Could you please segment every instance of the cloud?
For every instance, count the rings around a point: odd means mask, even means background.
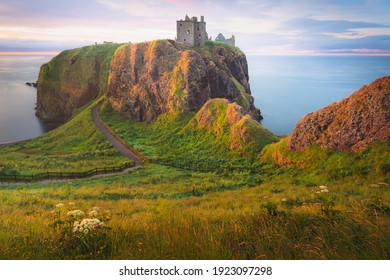
[[[374,28],[390,28],[389,25],[380,24],[368,22],[356,22],[344,20],[318,20],[310,18],[296,18],[290,20],[283,23],[283,27],[290,29],[297,29],[303,32],[308,33],[316,32],[317,33],[341,33],[348,32],[353,29]]]
[[[161,38],[175,38],[176,20],[181,19],[187,14],[191,16],[205,15],[209,35],[215,37],[220,31],[226,36],[235,35],[237,44],[244,52],[255,53],[277,53],[281,54],[298,53],[334,52],[343,50],[347,53],[351,50],[356,51],[361,50],[365,53],[372,48],[374,54],[379,50],[389,49],[390,21],[388,16],[390,7],[385,0],[365,0],[347,1],[325,0],[312,1],[302,0],[232,0],[228,1],[194,0],[164,0],[160,1],[144,0],[71,0],[63,1],[41,0],[30,1],[24,0],[2,0],[0,4],[0,50],[12,48],[19,49],[29,47],[36,49],[40,47],[47,49],[51,46],[57,50],[60,45],[67,46],[92,44],[96,41],[136,42]]]

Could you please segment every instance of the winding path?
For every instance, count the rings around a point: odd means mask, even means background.
[[[123,156],[132,160],[135,164],[135,166],[141,166],[142,164],[139,158],[140,156],[135,150],[128,145],[121,139],[110,129],[104,124],[100,117],[98,113],[98,111],[101,105],[101,103],[100,103],[92,109],[92,119],[95,125],[106,137],[116,150],[118,150]]]

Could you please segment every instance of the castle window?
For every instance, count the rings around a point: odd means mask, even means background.
[[[187,34],[190,34],[190,30],[187,30]]]
[[[198,26],[197,30],[200,31],[199,27]]]
[[[180,28],[182,26],[181,22],[180,24]]]
[[[198,35],[200,39],[201,35],[201,34]]]

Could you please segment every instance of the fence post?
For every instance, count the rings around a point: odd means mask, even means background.
[[[48,171],[47,172],[47,179],[50,179],[50,175]]]
[[[106,171],[106,167],[104,167],[104,171],[105,175],[107,172]]]
[[[17,175],[15,173],[14,176],[15,182],[17,179]]]
[[[98,170],[96,166],[95,171],[96,175],[98,175]]]

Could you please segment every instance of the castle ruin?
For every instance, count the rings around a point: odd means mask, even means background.
[[[187,14],[185,18],[186,19],[177,21],[177,34],[176,41],[184,44],[190,46],[200,47],[204,46],[208,39],[208,35],[206,29],[206,23],[204,20],[204,16],[201,16],[200,22],[196,17],[189,18]]]
[[[231,38],[226,39],[222,33],[219,33],[217,37],[216,36],[215,41],[224,42],[232,46],[235,46],[235,37],[233,34]]]

